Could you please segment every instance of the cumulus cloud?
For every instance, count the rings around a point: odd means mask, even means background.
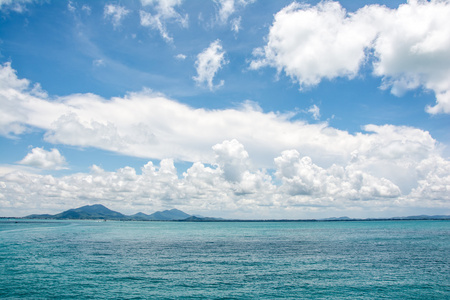
[[[244,171],[248,169],[247,162],[248,154],[243,145],[238,142],[238,141],[234,139],[228,142],[228,140],[214,146],[213,149],[216,155],[216,161],[223,170],[224,176],[227,181],[238,182],[242,180],[243,175]]]
[[[213,85],[213,80],[218,70],[222,68],[228,62],[225,58],[225,52],[222,47],[220,40],[216,40],[209,45],[203,52],[199,53],[197,57],[196,63],[197,76],[194,77],[194,80],[200,85],[206,83],[209,89],[212,90],[223,85],[224,81],[223,80],[217,85]]]
[[[280,188],[286,191],[290,195],[308,195],[318,197],[330,197],[334,199],[353,199],[368,200],[387,197],[390,198],[400,196],[401,192],[397,186],[385,178],[377,178],[359,170],[355,170],[351,164],[345,167],[334,165],[327,169],[322,168],[314,164],[309,156],[301,157],[296,150],[284,151],[280,157],[275,158],[275,163],[277,167],[276,176],[282,180],[283,184]]]
[[[173,40],[168,31],[166,24],[174,22],[175,23],[179,23],[182,27],[187,28],[188,26],[188,14],[182,15],[176,11],[176,7],[182,4],[182,0],[141,0],[141,2],[144,7],[148,6],[152,8],[156,12],[152,14],[144,10],[140,10],[140,24],[145,27],[149,27],[153,29],[158,30],[163,39],[167,42],[172,42]]]
[[[9,62],[0,67],[0,91],[1,89],[0,99],[3,107],[0,110],[0,134],[6,136],[10,136],[10,134],[20,134],[26,131],[26,126],[23,122],[27,117],[28,111],[20,105],[16,106],[14,101],[17,97],[23,100],[27,97],[26,95],[31,96],[30,89],[30,82],[25,79],[19,79],[16,75],[16,71],[12,68]],[[25,92],[25,94],[21,93]]]
[[[432,156],[426,159],[425,159],[418,164],[416,170],[419,178],[417,187],[412,190],[411,195],[413,197],[419,201],[439,201],[443,199],[447,199],[450,194],[450,161],[446,160],[439,156]]]
[[[365,48],[369,46],[376,34],[376,29],[361,21],[358,15],[347,16],[346,12],[338,2],[325,1],[313,7],[294,2],[277,13],[268,37],[268,44],[262,49],[256,49],[254,53],[262,59],[251,61],[251,68],[256,69],[266,65],[275,67],[279,72],[283,71],[294,80],[298,82],[302,88],[316,85],[324,78],[331,78],[342,76],[355,77],[365,56]]]
[[[357,75],[362,65],[371,60],[374,75],[382,77],[382,88],[390,88],[392,93],[399,96],[408,90],[422,87],[435,93],[437,104],[426,108],[428,113],[450,113],[450,59],[447,54],[450,50],[450,22],[448,16],[450,12],[450,1],[445,1],[411,1],[394,9],[376,5],[368,5],[352,13],[348,13],[338,2],[328,1],[321,2],[315,6],[293,3],[277,13],[267,38],[268,42],[266,46],[254,50],[255,59],[250,64],[250,69],[258,69],[267,66],[275,67],[279,73],[283,72],[293,80],[299,83],[301,89],[319,84],[322,79],[332,79],[338,77],[347,77],[351,79]]]
[[[19,162],[20,164],[38,168],[50,170],[59,170],[65,168],[66,162],[65,157],[61,155],[59,151],[54,148],[49,151],[47,151],[42,148],[37,147],[32,149],[30,153],[29,153]]]
[[[112,20],[111,21],[115,29],[119,27],[120,26],[123,19],[125,17],[131,12],[128,10],[123,6],[111,4],[107,4],[104,8],[104,18],[108,18]]]

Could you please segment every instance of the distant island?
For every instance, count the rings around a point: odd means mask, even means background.
[[[389,220],[450,220],[450,215],[423,215],[402,217],[384,218],[368,218],[364,219],[344,217],[338,217],[319,219],[279,219],[257,220],[224,219],[220,218],[203,217],[188,214],[178,209],[173,209],[160,211],[150,214],[146,214],[141,212],[131,215],[126,215],[108,208],[100,204],[95,204],[67,210],[54,215],[48,214],[33,214],[22,218],[25,219],[43,219],[66,220],[108,220],[131,221],[174,221],[197,222],[219,222],[217,221],[226,222],[304,222],[327,221],[366,221]]]
[[[96,204],[94,205],[88,205],[74,209],[70,209],[54,215],[46,214],[34,214],[24,217],[26,219],[37,219],[76,220],[111,220],[134,221],[174,221],[194,219],[200,219],[199,217],[193,216],[176,209],[158,211],[149,215],[141,212],[131,215],[126,215],[116,211],[114,211],[100,204]],[[202,219],[211,219],[209,218],[201,218]]]

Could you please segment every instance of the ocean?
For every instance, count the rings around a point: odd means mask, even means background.
[[[157,222],[9,220],[0,220],[0,299],[304,299],[450,299],[450,221],[377,221],[321,222]]]

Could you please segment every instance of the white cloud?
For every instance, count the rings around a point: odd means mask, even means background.
[[[287,208],[325,206],[337,208],[345,206],[375,208],[418,205],[420,198],[430,207],[441,207],[450,201],[447,191],[449,171],[449,161],[440,155],[440,147],[428,132],[412,127],[388,125],[366,125],[363,132],[353,134],[330,127],[327,123],[309,124],[300,120],[291,120],[292,114],[265,112],[256,104],[248,101],[239,107],[219,110],[195,109],[147,90],[109,99],[92,94],[74,94],[63,97],[48,96],[45,92],[36,93],[28,80],[18,78],[14,70],[9,63],[0,66],[0,131],[2,135],[17,138],[28,129],[38,128],[45,132],[44,139],[51,143],[103,149],[125,155],[162,160],[159,168],[150,163],[144,166],[141,176],[128,167],[112,172],[106,172],[94,166],[90,174],[76,174],[59,178],[31,174],[21,171],[5,174],[0,180],[6,187],[0,191],[3,207],[33,202],[30,195],[40,195],[38,202],[53,203],[55,209],[72,201],[90,202],[103,200],[107,204],[128,203],[133,207],[143,205],[158,207],[180,205],[185,207],[234,212],[246,208],[270,215],[270,208],[281,213]],[[28,165],[32,163],[45,165],[58,160],[46,157],[51,153],[38,148],[30,153],[31,159],[22,161]],[[179,179],[172,160],[196,162]],[[268,174],[266,168],[275,169],[275,177]],[[55,200],[68,195],[67,202]],[[44,183],[50,186],[43,190]]]
[[[145,27],[149,27],[153,29],[158,30],[163,38],[167,42],[172,42],[173,40],[168,31],[165,24],[173,22],[178,23],[183,27],[186,28],[188,27],[188,14],[183,16],[174,9],[182,4],[182,0],[141,0],[142,6],[149,6],[153,8],[157,13],[153,14],[143,10],[140,11],[140,24]]]
[[[223,23],[226,23],[228,20],[229,16],[235,12],[235,1],[233,0],[215,0],[215,1],[219,6],[218,16],[218,20]]]
[[[308,113],[311,113],[314,120],[319,120],[321,115],[320,116],[320,111],[319,107],[314,104],[315,105],[313,105],[308,109]]]
[[[214,0],[218,7],[217,16],[217,21],[224,24],[228,22],[229,17],[232,15],[238,10],[242,8],[251,3],[255,2],[257,0],[237,0],[239,1],[231,0]]]
[[[377,178],[360,170],[354,170],[352,163],[345,167],[334,165],[327,169],[322,168],[314,164],[309,156],[301,157],[295,149],[289,151],[284,151],[280,157],[275,158],[275,163],[277,167],[277,171],[276,176],[282,180],[283,184],[281,187],[286,193],[293,196],[300,195],[308,195],[316,197],[330,197],[336,200],[352,199],[369,200],[379,198],[391,198],[401,196],[401,191],[397,186],[385,178]]]
[[[171,37],[167,31],[165,24],[161,21],[161,18],[157,15],[153,15],[145,11],[140,10],[140,24],[145,27],[150,27],[159,31],[161,35],[162,38],[167,42],[172,42],[173,38]]]
[[[248,154],[243,145],[238,142],[238,141],[234,139],[230,141],[224,141],[223,143],[215,145],[213,149],[216,155],[216,161],[219,165],[223,171],[224,176],[227,181],[234,182],[238,182],[242,180],[244,172],[248,169],[247,162]]]
[[[5,90],[9,89],[13,89],[18,91],[22,91],[28,87],[30,83],[27,79],[18,79],[16,74],[16,70],[12,69],[11,64],[12,63],[8,62],[3,64],[0,68],[0,89]]]
[[[104,8],[104,18],[110,18],[115,29],[119,27],[120,26],[123,19],[125,17],[131,12],[124,7],[119,5],[110,4],[106,4]]]
[[[411,195],[413,197],[419,201],[438,201],[449,198],[450,192],[450,161],[446,160],[439,156],[432,156],[422,161],[417,165],[416,170],[419,178],[417,187],[412,190]]]
[[[16,75],[16,71],[12,69],[10,63],[5,63],[0,68],[0,91],[1,89],[0,99],[2,106],[0,110],[0,134],[7,136],[11,134],[20,134],[26,131],[26,126],[23,122],[27,117],[27,111],[21,105],[17,106],[14,100],[18,97],[25,101],[26,96],[22,92],[28,94],[30,93],[29,89],[30,83],[27,79],[18,79]]]
[[[218,85],[213,85],[213,80],[215,76],[219,69],[221,69],[223,65],[227,64],[227,60],[225,58],[225,52],[222,47],[220,40],[216,40],[209,45],[204,51],[198,54],[196,62],[197,76],[194,77],[194,80],[200,85],[206,83],[210,90],[222,86],[224,83],[223,79]]]
[[[235,31],[233,32],[238,33],[241,28],[241,17],[237,17],[239,18],[233,18],[235,19],[231,20],[231,27],[232,31]]]
[[[277,13],[267,39],[267,46],[253,50],[255,58],[249,68],[256,69],[266,66],[275,67],[279,73],[283,72],[299,84],[301,88],[315,86],[324,78],[347,77],[351,79],[357,75],[362,65],[372,58],[373,74],[382,77],[382,88],[391,88],[392,93],[399,96],[406,91],[420,87],[434,91],[437,102],[435,106],[427,107],[427,112],[432,114],[441,113],[450,113],[450,58],[447,54],[450,50],[450,1],[411,1],[394,9],[376,5],[368,5],[352,13],[348,13],[338,2],[324,1],[315,6],[293,3]]]
[[[181,60],[185,60],[187,56],[183,54],[179,54],[175,56],[176,59]]]
[[[26,4],[29,3],[36,1],[34,0],[0,0],[0,11],[4,10],[8,10],[10,9],[19,13],[22,13],[26,8]]]
[[[256,69],[266,65],[275,67],[279,72],[283,71],[294,80],[298,82],[302,88],[318,84],[324,77],[329,79],[340,76],[354,77],[357,73],[360,65],[363,61],[365,56],[365,48],[369,46],[376,34],[376,30],[363,23],[356,14],[349,17],[338,2],[325,1],[313,7],[297,3],[293,3],[277,13],[268,37],[268,44],[262,49],[258,49],[255,53],[261,53],[262,59],[251,61],[251,68]]]
[[[255,2],[255,0],[240,0],[236,1],[234,0],[214,0],[218,8],[217,10],[216,21],[220,24],[227,24],[229,19],[233,15],[238,11],[246,6],[251,3]],[[241,16],[237,16],[230,21],[231,30],[237,33],[239,32],[241,25]]]
[[[37,147],[32,149],[30,153],[29,153],[19,162],[20,164],[38,168],[50,170],[59,170],[65,168],[66,162],[65,158],[60,153],[57,149],[53,148],[51,151],[47,151],[42,148]]]
[[[391,87],[392,93],[401,95],[404,91],[417,88],[421,86],[435,92],[437,102],[435,106],[426,108],[430,114],[443,113],[450,113],[450,58],[448,54],[450,49],[450,1],[410,1],[406,4],[400,5],[398,9],[390,11],[383,16],[383,20],[379,22],[382,27],[381,32],[374,43],[375,56],[379,59],[374,63],[374,74],[383,77],[386,86]]]

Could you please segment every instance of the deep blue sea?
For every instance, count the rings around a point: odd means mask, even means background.
[[[190,223],[186,222],[52,221],[0,220],[0,299],[7,299],[274,299],[450,299],[450,221],[291,222],[218,222]]]

